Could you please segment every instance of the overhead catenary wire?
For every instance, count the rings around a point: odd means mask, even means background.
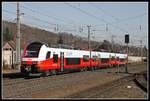
[[[56,18],[53,17],[42,13],[36,10],[34,10],[30,8],[24,6],[20,6],[31,11],[38,14],[49,17],[50,18],[52,18],[59,21],[64,21],[62,22],[68,23],[66,21]],[[47,22],[47,21],[42,20],[38,18],[32,16],[32,18],[32,19],[36,20],[40,20],[40,21],[48,23]],[[11,11],[5,10],[6,9],[2,10],[8,13],[14,14],[15,16],[16,13]],[[27,15],[31,16],[32,15],[30,15],[26,13],[26,15]],[[71,24],[71,26],[76,26],[72,24]],[[65,26],[67,25],[62,25]],[[54,24],[53,23],[53,25],[54,25]],[[56,24],[55,23],[55,25],[56,25]],[[69,25],[68,24],[68,26],[69,26]]]
[[[146,12],[135,16],[133,16],[126,18],[118,20],[119,24],[120,23],[124,21],[133,20],[134,18],[134,20],[141,17],[146,15],[147,13]],[[115,23],[115,22],[114,21],[114,23]]]
[[[55,19],[56,20],[62,21],[63,22],[67,24],[70,24],[70,25],[58,24],[64,26],[62,27],[66,27],[69,26],[67,27],[73,26],[71,27],[76,27],[76,25],[74,25],[71,23],[72,24],[69,23],[64,20],[59,19],[55,17],[50,16],[46,14],[44,14],[36,10],[34,10],[30,8],[23,6],[22,7],[31,11],[35,13],[37,13],[43,16],[49,17],[50,18],[51,17]],[[67,31],[71,31],[69,30],[64,30]],[[55,24],[57,26],[59,25],[57,24]],[[53,25],[54,25],[54,24],[53,24]]]
[[[1,10],[3,11],[14,15],[16,15],[16,12],[9,11],[5,9]]]
[[[102,11],[104,13],[110,17],[111,17],[117,21],[115,22],[118,22],[119,18],[114,16],[111,14],[107,12],[105,11],[107,10],[105,10],[100,7],[95,6],[89,3],[90,5],[97,9]],[[107,25],[106,27],[106,32],[107,30]],[[127,25],[126,23],[125,25]]]
[[[101,19],[101,20],[106,23],[111,25],[116,28],[117,28],[126,33],[128,33],[128,31],[124,29],[119,27],[119,26],[113,24],[113,23],[117,23],[118,22],[119,23],[126,20],[129,20],[138,18],[147,14],[148,13],[142,13],[142,14],[134,16],[124,19],[119,20],[115,22],[110,22],[112,23],[105,21],[107,20]],[[73,8],[74,8],[82,12],[83,13],[84,13],[89,16],[93,17],[97,19],[97,18],[100,19],[98,17],[91,14],[83,10],[82,9],[72,5],[68,3],[64,3],[72,7]],[[117,19],[119,18],[117,18],[113,16],[113,18]],[[125,25],[127,25],[126,23]],[[104,13],[104,10],[103,11]],[[111,15],[111,17],[112,17],[112,16]]]
[[[35,16],[35,17],[34,16],[28,16],[29,19],[32,19],[36,21],[38,21],[43,23],[49,24],[49,21],[45,21],[45,20],[43,21],[43,19],[39,18],[39,16]],[[119,24],[121,21],[127,21],[127,20],[135,19],[141,16],[143,16],[146,15],[146,13],[145,14],[143,13],[143,15],[142,14],[140,15],[139,16],[138,15],[133,17],[125,18],[125,19],[119,19],[118,21],[120,21]],[[43,12],[42,13],[40,13],[40,15],[43,15],[44,13]],[[50,24],[50,25],[56,25],[56,24]],[[6,10],[5,12],[9,13]],[[15,13],[11,13],[15,15]],[[98,17],[96,16],[99,19]],[[38,11],[38,10],[37,10]],[[107,12],[106,12],[107,13]],[[25,14],[26,15],[26,14]],[[32,15],[32,14],[31,14]],[[46,15],[47,15],[47,14]],[[109,14],[108,14],[109,15]],[[44,15],[45,16],[45,15]],[[91,16],[92,17],[92,16]],[[95,19],[95,18],[94,18]],[[39,19],[40,19],[40,20]],[[47,23],[48,22],[48,23]],[[117,27],[116,27],[117,28]],[[68,30],[69,31],[69,30]]]
[[[20,8],[22,8],[28,10],[32,12],[40,15],[46,17],[54,19],[54,20],[62,22],[67,24],[67,25],[63,24],[60,25],[66,26],[72,26],[73,27],[80,26],[79,22],[73,20],[68,17],[62,17],[62,15],[60,20],[60,17],[56,17],[53,15],[51,15],[43,13],[44,12],[46,12],[48,11],[43,11],[42,9],[43,12],[42,12],[38,11],[40,10],[34,9],[25,5],[21,5]],[[13,4],[14,6],[14,3],[10,3],[8,4]],[[50,12],[48,10],[49,14]],[[74,22],[74,26],[73,24]],[[62,20],[62,18],[63,18],[63,19]],[[64,20],[65,19],[67,20]],[[70,25],[68,25],[68,24],[69,24]],[[78,26],[78,24],[79,24],[79,25]]]
[[[47,26],[34,23],[30,21],[24,21],[27,23],[25,24],[31,26],[31,22],[33,26],[38,27],[42,29],[46,28],[47,30],[50,29],[54,29],[54,27]],[[24,22],[23,20],[22,22]]]
[[[113,22],[109,22],[113,24],[116,23],[121,23],[125,21],[132,20],[136,20],[136,19],[146,15],[148,13],[144,12],[146,13],[142,13],[135,16],[133,16],[126,18],[123,19],[115,18],[119,20]],[[103,26],[107,24],[95,24],[97,25],[92,25],[92,26],[96,27],[99,26]],[[115,17],[115,16],[114,15],[114,17]],[[127,25],[127,24],[126,23],[126,25]]]
[[[68,22],[59,18],[45,14],[46,13],[42,13],[38,11],[33,9],[32,7],[32,9],[28,7],[24,6],[21,6],[25,9],[27,9],[35,13],[39,14],[43,16],[45,16],[49,18],[56,19],[54,20],[60,21],[64,23],[68,24],[72,26],[75,26],[71,23],[73,22],[74,24],[73,20],[72,22]]]
[[[92,4],[90,3],[88,4],[98,9],[99,10],[100,10],[107,15],[110,16],[116,20],[118,20],[120,19],[107,12],[105,12],[107,11],[103,9],[103,8],[95,6]]]
[[[102,21],[114,27],[115,28],[116,28],[124,32],[128,33],[129,32],[124,29],[112,24],[112,23],[109,22],[103,19],[101,19],[98,17],[86,11],[85,11],[78,7],[72,5],[68,3],[64,3],[67,5],[78,10],[79,11],[87,15],[100,21]]]
[[[41,19],[42,19],[38,18],[37,17],[33,16],[31,14],[26,14],[25,12],[24,16],[26,16],[27,19],[31,19],[40,22],[55,26],[59,24],[55,24]],[[7,10],[4,10],[4,12],[10,13],[9,14],[12,14],[15,15],[15,12],[12,12]],[[73,31],[73,30],[68,30],[66,29],[64,30],[66,32],[66,31]],[[42,26],[38,24],[35,25],[40,26],[42,28]],[[43,27],[48,28],[49,29],[49,27],[45,27],[44,25]],[[27,16],[26,15],[27,15]],[[27,22],[27,21],[26,21]],[[32,23],[33,24],[33,23]],[[63,31],[63,30],[62,31]],[[75,31],[75,30],[74,30]]]
[[[51,23],[44,20],[42,20],[36,17],[32,16],[28,14],[24,14],[29,16],[27,16],[28,18],[26,19],[30,19],[40,22],[45,23],[51,25],[56,25],[53,23]],[[42,26],[38,24],[34,24],[37,26],[41,27],[42,28],[43,27],[48,29],[51,28],[47,26],[46,28],[43,24]],[[7,13],[15,15],[15,12],[7,11],[9,10],[4,10],[4,12],[8,12]],[[25,22],[30,22],[26,20]],[[14,20],[15,20],[15,19],[14,18]],[[13,20],[13,22],[14,22],[14,21]],[[33,24],[33,23],[32,22],[32,24]]]
[[[95,8],[98,8],[96,9],[100,10],[107,15],[117,20],[116,21],[111,23],[118,23],[116,22],[120,23],[124,21],[133,20],[134,18],[134,20],[141,17],[146,15],[147,13],[146,12],[133,16],[127,18],[121,19],[117,17],[116,17],[113,15],[109,13],[105,10],[99,6],[95,6],[89,3],[89,4]]]
[[[33,16],[29,14],[24,13],[26,14],[23,15],[30,15],[27,17],[29,17],[34,20],[38,21],[49,24],[53,25],[57,25],[56,24],[43,20],[42,20],[39,18]],[[3,10],[8,13],[15,14],[15,12],[11,12],[6,10]]]
[[[41,14],[50,18],[52,18],[56,20],[63,21],[64,23],[64,21],[55,17],[45,14],[42,13],[36,10],[34,10],[30,8],[23,6],[22,7],[31,11],[35,13],[37,13],[41,15]],[[65,21],[65,23],[66,23],[66,22]]]
[[[42,19],[40,19],[29,14],[25,14],[28,15],[29,15],[29,16],[31,19],[39,21],[45,23],[52,25],[56,25],[57,24],[47,21],[46,21]]]

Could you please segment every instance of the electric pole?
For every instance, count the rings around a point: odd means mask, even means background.
[[[142,48],[142,40],[140,40],[141,48],[141,62],[142,60],[143,53]],[[141,24],[139,27],[140,27],[140,33],[142,29],[142,28]]]
[[[89,25],[87,25],[88,29],[88,48],[90,51],[91,46],[90,48],[90,30],[91,26]]]
[[[58,32],[59,28],[58,30],[58,25],[57,23],[54,29],[54,31]]]
[[[125,72],[128,73],[128,54],[129,56],[128,51],[128,42],[126,48],[127,46],[127,63],[125,68]]]
[[[141,48],[141,61],[142,59],[143,54],[142,47],[142,40],[140,40]]]
[[[21,60],[20,53],[21,55],[20,48],[20,13],[19,6],[19,2],[17,2],[17,28],[16,41],[16,56],[17,60],[16,58],[17,62],[17,67],[20,71]]]
[[[92,71],[93,69],[91,66],[91,50],[90,37],[90,31],[91,25],[87,25],[88,29],[88,47],[90,54],[90,67]]]
[[[111,44],[112,52],[114,52],[114,35],[111,36],[111,41],[112,43]]]
[[[3,55],[4,57],[3,53],[4,55],[3,48],[3,33],[4,35],[3,30],[4,27],[2,27],[2,35],[1,39],[2,43],[1,41],[2,51],[2,59],[1,64],[2,62],[2,68],[3,66]]]

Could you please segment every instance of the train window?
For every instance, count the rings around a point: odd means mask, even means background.
[[[121,62],[125,61],[125,59],[120,59]]]
[[[117,57],[117,60],[119,60],[119,57]]]
[[[47,52],[46,57],[46,59],[50,58],[50,52]]]
[[[115,57],[113,56],[112,55],[111,60],[115,60]]]
[[[25,51],[27,52],[25,56],[26,57],[38,57],[39,51]]]
[[[107,58],[102,58],[101,61],[102,63],[106,63],[110,60]]]
[[[35,43],[31,43],[31,44],[27,46],[26,50],[26,54],[25,57],[38,57],[39,53],[39,51],[41,47],[43,44],[38,42],[33,42]]]
[[[98,60],[98,56],[93,56],[93,61],[94,61]]]
[[[89,61],[89,55],[83,55],[83,60],[84,62]]]
[[[56,63],[58,62],[58,54],[53,54],[53,62]]]
[[[80,58],[66,58],[66,65],[71,65],[80,64]]]

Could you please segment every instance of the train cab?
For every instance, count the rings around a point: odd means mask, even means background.
[[[34,42],[30,44],[24,49],[24,53],[21,61],[21,73],[29,74],[30,73],[38,73],[40,71],[40,67],[39,69],[38,65],[40,62],[40,61],[44,60],[46,56],[44,55],[46,54],[44,50],[43,52],[44,48],[45,47],[47,47],[42,43],[38,42]],[[40,53],[42,53],[43,56],[42,57]]]

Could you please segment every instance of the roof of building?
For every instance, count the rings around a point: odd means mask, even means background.
[[[9,47],[10,46],[13,50],[16,50],[16,46],[15,42],[11,40],[12,41],[3,42],[3,47],[5,48]],[[8,45],[9,45],[9,46],[8,46]]]

